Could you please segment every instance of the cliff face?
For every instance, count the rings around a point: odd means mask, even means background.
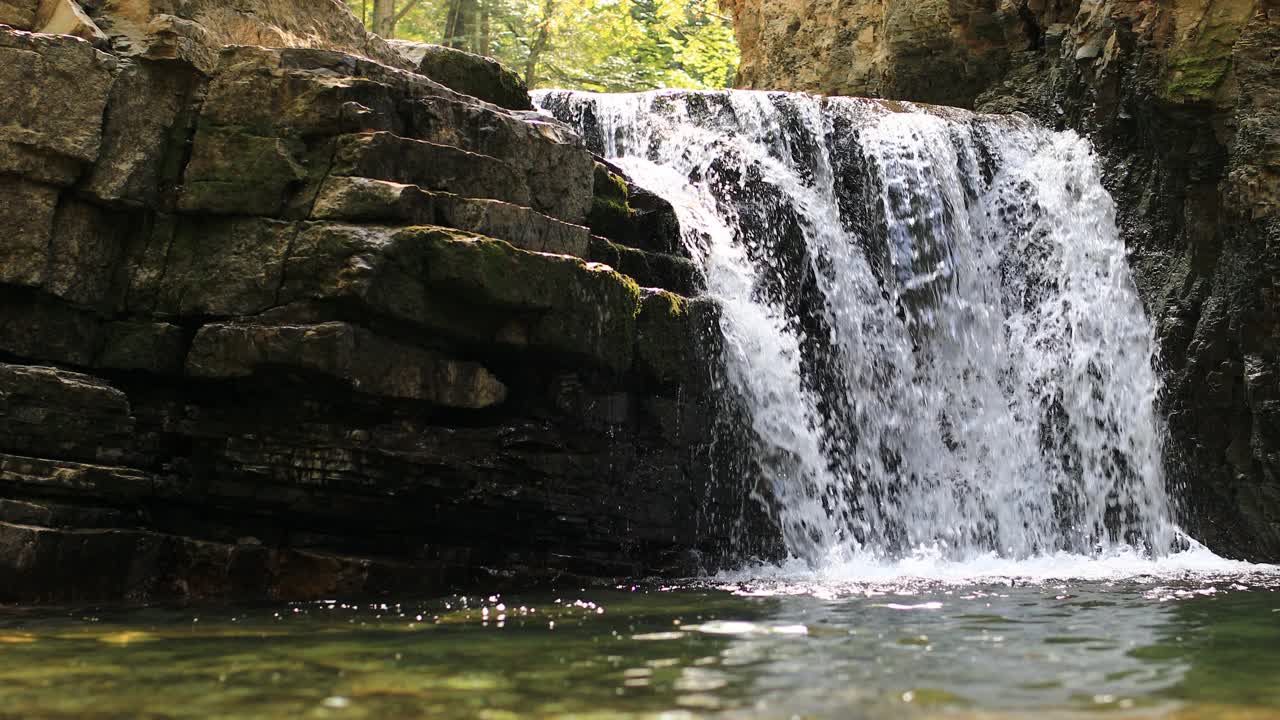
[[[711,309],[696,300],[698,273],[676,252],[678,232],[671,209],[635,192],[563,126],[488,102],[520,106],[503,71],[477,59],[399,54],[369,35],[336,2],[59,2],[69,25],[53,27],[36,0],[0,1],[0,154],[0,602],[263,596],[298,598],[559,576],[613,577],[691,571],[727,537],[707,521],[719,501],[742,494],[713,483],[710,436]],[[466,96],[415,70],[473,62]],[[239,42],[275,44],[283,48],[223,46]]]
[[[987,112],[1023,111],[1054,127],[1074,129],[1091,136],[1103,159],[1138,285],[1161,340],[1171,480],[1183,487],[1189,528],[1219,552],[1259,559],[1280,560],[1280,185],[1280,1],[1263,0],[738,0],[735,12],[743,57],[741,86],[879,97],[972,107]]]

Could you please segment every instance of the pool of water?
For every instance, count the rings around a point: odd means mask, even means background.
[[[667,587],[571,588],[509,596],[483,594],[396,602],[324,602],[239,607],[0,609],[0,718],[565,718],[606,717],[878,718],[931,717],[1280,718],[1280,575],[1261,571],[1065,580],[1014,578],[851,579],[776,577],[756,581],[731,577]]]

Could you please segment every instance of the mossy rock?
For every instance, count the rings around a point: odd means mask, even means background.
[[[434,331],[455,343],[528,348],[621,373],[631,367],[640,290],[635,281],[606,266],[571,257],[523,251],[499,240],[435,226],[392,228],[314,222],[298,235],[280,301],[354,300],[390,316]]]
[[[1231,68],[1232,63],[1230,57],[1185,57],[1171,63],[1163,94],[1167,100],[1184,103],[1208,101],[1212,99]]]
[[[593,202],[587,218],[588,227],[596,234],[620,240],[631,232],[633,211],[629,204],[629,190],[626,181],[619,175],[611,171],[601,163],[595,163]]]
[[[663,253],[651,253],[614,243],[604,237],[596,236],[591,238],[589,260],[609,265],[620,272],[633,278],[643,287],[660,288],[681,295],[690,296],[700,294],[706,287],[701,273],[693,262],[685,258]]]
[[[632,184],[621,173],[598,161],[595,169],[592,207],[587,218],[587,224],[593,233],[607,238],[617,243],[652,252],[672,254],[681,252],[680,225],[673,207],[659,196]]]
[[[702,325],[695,316],[697,305],[678,295],[663,290],[645,290],[637,319],[636,368],[642,376],[662,387],[678,387],[697,383],[699,378],[706,374],[705,353],[699,351],[698,328]]]

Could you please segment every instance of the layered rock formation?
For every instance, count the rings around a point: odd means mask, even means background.
[[[1161,341],[1171,480],[1184,488],[1186,521],[1193,533],[1221,552],[1254,559],[1280,560],[1280,253],[1280,3],[1271,0],[802,0],[736,0],[735,16],[743,55],[741,86],[879,97],[970,107],[989,112],[1025,111],[1052,126],[1087,132],[1101,153],[1138,284]]]
[[[0,129],[0,601],[82,601],[167,598],[290,597],[433,589],[503,578],[606,577],[689,571],[726,541],[723,529],[706,522],[716,503],[742,495],[711,474],[709,306],[694,299],[699,275],[674,249],[674,213],[637,194],[560,124],[457,92],[417,71],[423,67],[370,35],[334,0],[311,3],[99,0],[74,9],[103,36],[97,39],[23,32],[39,26],[36,0],[5,0],[0,9]]]

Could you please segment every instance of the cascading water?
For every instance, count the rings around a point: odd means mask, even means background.
[[[689,251],[706,275],[709,293],[720,302],[727,382],[749,420],[754,463],[768,483],[773,511],[790,553],[815,565],[865,558],[892,560],[925,549],[954,561],[986,555],[1021,558],[1064,552],[1094,556],[1121,549],[1159,556],[1181,544],[1162,474],[1153,334],[1134,287],[1090,145],[1074,134],[1049,132],[1028,120],[861,100],[750,92],[611,95],[553,92],[538,96],[539,106],[578,128],[595,149],[677,207]]]

